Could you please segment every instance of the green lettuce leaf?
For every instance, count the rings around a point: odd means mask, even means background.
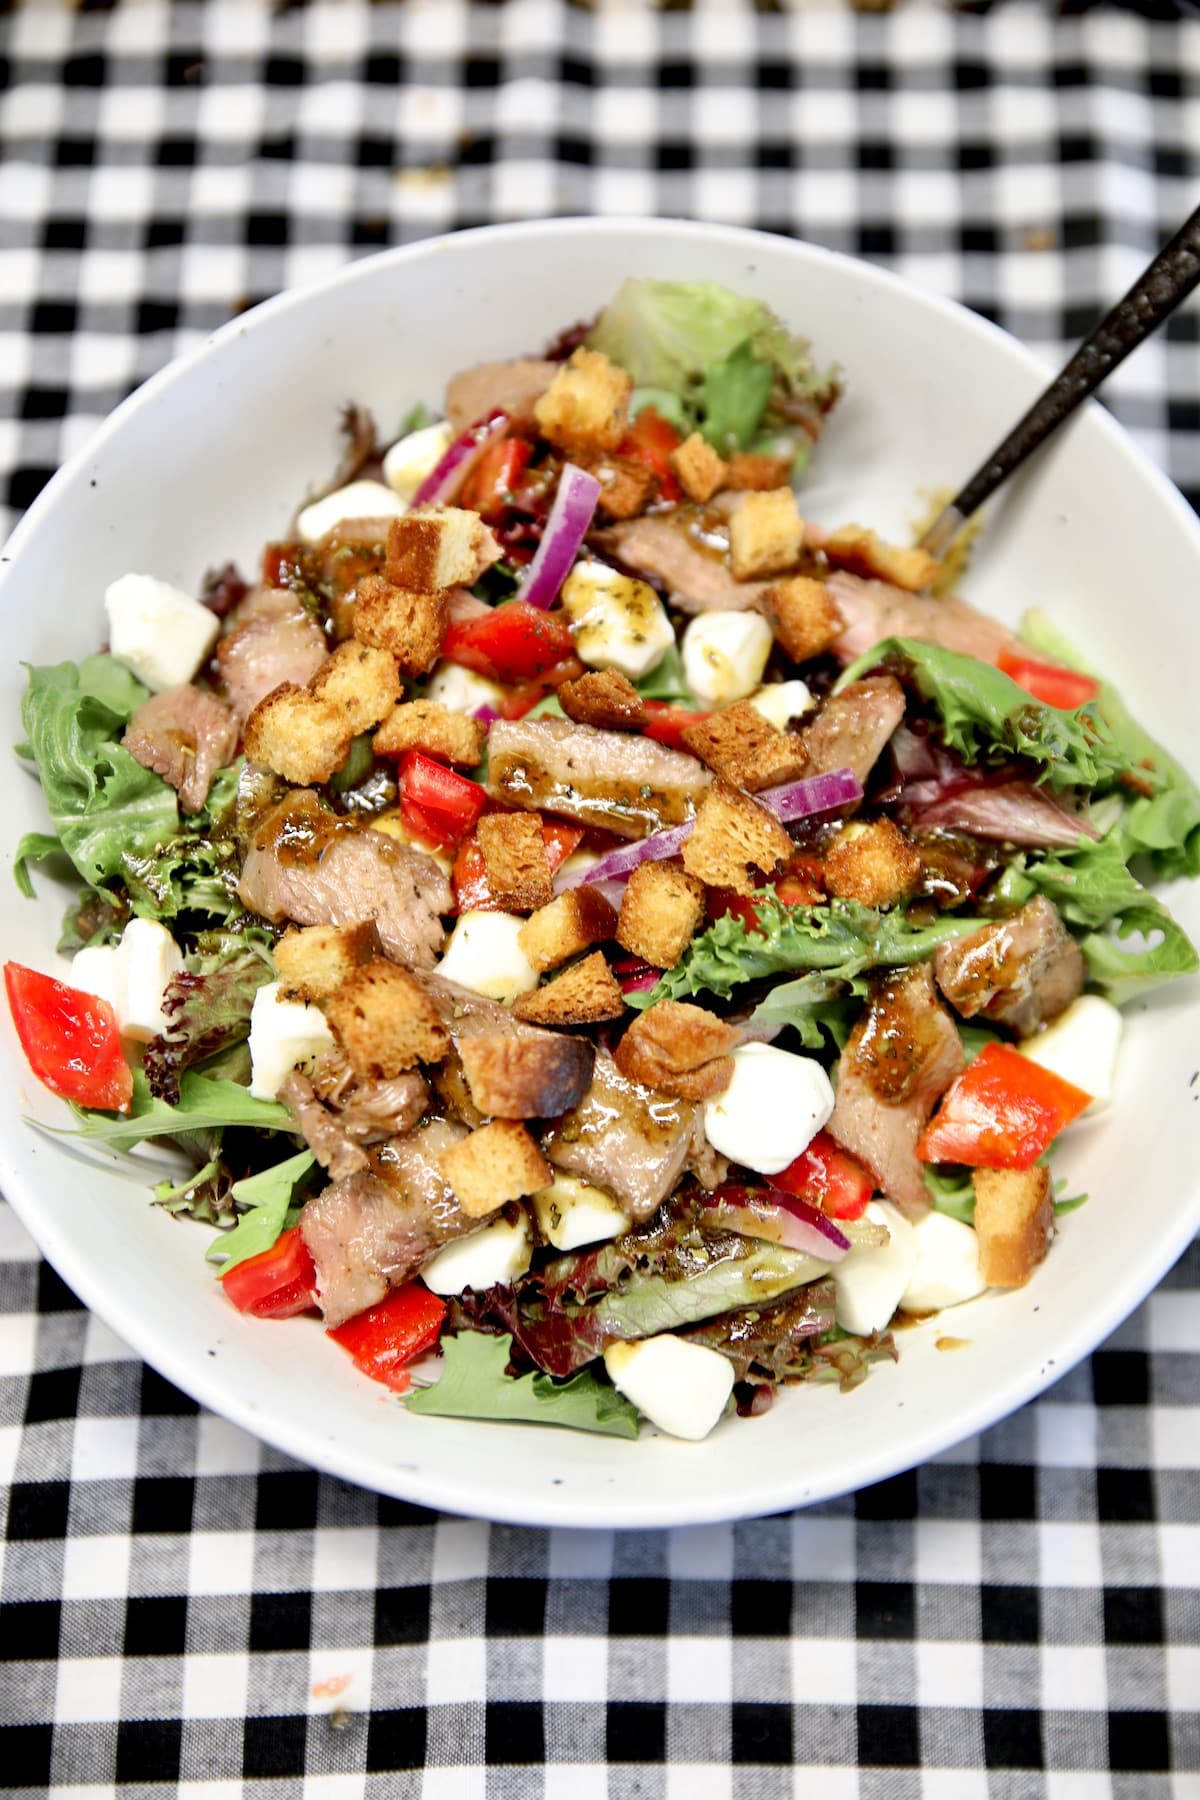
[[[411,1412],[426,1415],[556,1425],[633,1440],[638,1434],[637,1410],[593,1367],[582,1369],[560,1383],[537,1371],[516,1378],[506,1373],[513,1343],[510,1335],[495,1336],[465,1330],[442,1340],[444,1369],[436,1383],[406,1395],[404,1403]]]
[[[701,710],[701,704],[688,688],[678,644],[672,643],[652,670],[633,684],[643,698],[670,702],[694,710]]]
[[[867,983],[859,976],[848,982],[817,971],[812,971],[791,981],[777,983],[751,1013],[747,1024],[752,1030],[794,1028],[806,1048],[817,1050],[823,1049],[827,1034],[839,1051],[844,1047],[859,1011]]]
[[[128,668],[109,653],[101,652],[84,658],[78,666],[80,690],[98,700],[125,723],[149,697],[149,691]]]
[[[257,1099],[244,1086],[232,1081],[209,1078],[190,1071],[182,1074],[178,1103],[172,1104],[154,1097],[143,1071],[134,1071],[133,1097],[129,1114],[118,1114],[77,1107],[73,1109],[82,1122],[77,1129],[45,1127],[58,1135],[69,1135],[127,1148],[152,1138],[181,1135],[223,1127],[244,1126],[295,1133],[295,1127],[287,1108],[276,1102]]]
[[[207,1261],[221,1263],[221,1275],[237,1264],[270,1248],[284,1229],[296,1189],[314,1167],[315,1159],[311,1151],[307,1150],[234,1184],[231,1191],[233,1199],[242,1209],[233,1230],[221,1232],[213,1241],[206,1254]]]
[[[727,356],[707,369],[703,382],[704,437],[722,455],[746,449],[753,440],[766,410],[775,379],[775,371],[771,363],[759,357],[747,340],[739,345]]]

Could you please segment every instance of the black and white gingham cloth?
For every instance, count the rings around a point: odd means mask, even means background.
[[[1200,1800],[1200,1252],[1195,1249],[1115,1338],[1032,1407],[922,1469],[836,1503],[761,1522],[654,1534],[518,1530],[436,1516],[317,1477],[194,1407],[80,1308],[0,1201],[0,1785],[30,1794],[436,1800],[1093,1800]],[[970,14],[913,4],[886,16],[725,0],[660,11],[637,0],[279,4],[83,4],[29,0],[0,19],[0,530],[133,385],[243,306],[383,245],[470,224],[555,213],[665,213],[760,225],[870,257],[998,319],[1054,362],[1193,206],[1200,190],[1200,20],[1097,7],[1069,17],[1021,3]],[[1108,399],[1147,451],[1200,500],[1200,352],[1195,308],[1183,311],[1110,385]]]

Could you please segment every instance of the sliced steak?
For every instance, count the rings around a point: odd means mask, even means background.
[[[1020,1036],[1028,1036],[1061,1014],[1082,991],[1086,969],[1081,951],[1064,926],[1054,905],[1040,895],[1009,919],[985,926],[974,935],[939,945],[932,964],[938,985],[954,1008],[965,1018],[979,1017],[1007,1026]]]
[[[965,1065],[961,1045],[953,1019],[939,1003],[928,964],[887,974],[877,981],[864,1011],[849,1038],[838,1065],[835,1108],[828,1126],[830,1134],[870,1170],[883,1192],[913,1218],[928,1210],[929,1198],[915,1146],[938,1099]]]
[[[454,900],[444,873],[430,856],[322,808],[314,791],[303,789],[288,793],[256,822],[247,844],[237,895],[248,909],[273,922],[291,920],[300,924],[354,924],[375,921],[386,954],[417,969],[431,969],[445,939],[441,915],[450,911]]]
[[[593,1074],[594,1048],[587,1040],[520,1022],[498,1003],[477,996],[438,976],[429,976],[423,982],[451,1035],[453,1051],[434,1077],[440,1094],[464,1122],[473,1126],[484,1117],[510,1119],[555,1118],[576,1106],[585,1096]]]
[[[365,1151],[345,1130],[335,1114],[318,1099],[307,1075],[295,1069],[285,1080],[279,1090],[278,1098],[285,1105],[317,1160],[335,1181],[368,1170],[370,1163]]]
[[[598,1052],[591,1086],[582,1102],[543,1135],[543,1150],[554,1167],[605,1187],[625,1206],[636,1223],[648,1219],[673,1189],[689,1160],[697,1160],[696,1127],[700,1117],[692,1103],[660,1095],[621,1075],[610,1054]]]
[[[455,432],[462,432],[497,409],[502,410],[517,424],[529,426],[534,423],[534,407],[559,371],[560,364],[542,359],[523,358],[478,365],[456,374],[448,383],[445,397],[446,415]]]
[[[183,811],[194,814],[205,805],[214,774],[232,761],[237,751],[238,727],[228,707],[217,695],[193,685],[183,685],[151,696],[133,713],[123,736],[123,746],[144,767],[157,773],[178,791]]]
[[[335,1179],[370,1166],[362,1147],[409,1131],[429,1109],[430,1092],[422,1076],[413,1070],[387,1081],[360,1080],[340,1051],[334,1050],[321,1057],[309,1076],[295,1070],[286,1080],[278,1095],[292,1115],[316,1157]]]
[[[729,568],[729,512],[744,496],[720,496],[724,504],[677,507],[667,514],[644,516],[617,524],[596,536],[596,542],[628,568],[666,590],[673,606],[692,615],[713,610],[744,610],[756,606],[769,581],[736,581]]]
[[[947,789],[928,802],[914,804],[908,791],[901,791],[900,802],[904,821],[920,831],[935,828],[964,831],[983,839],[1034,848],[1075,848],[1081,836],[1095,837],[1094,827],[1044,788],[1022,779],[988,785],[975,783]]]
[[[327,660],[327,648],[321,627],[288,589],[255,589],[230,617],[230,630],[218,643],[216,655],[227,700],[241,724],[259,701],[285,681],[303,687]]]
[[[806,775],[813,776],[849,767],[863,784],[905,714],[904,690],[892,676],[871,676],[854,683],[826,700],[816,718],[800,734],[808,759]]]
[[[828,592],[842,616],[846,628],[832,646],[834,654],[847,664],[890,636],[908,637],[937,644],[994,665],[1004,650],[1022,651],[1017,638],[996,619],[986,616],[958,597],[912,594],[883,582],[835,571],[828,580]]]
[[[625,838],[638,838],[690,819],[712,776],[695,757],[631,734],[602,730],[565,719],[494,720],[490,730],[488,790],[494,798],[517,808],[546,810],[591,826],[601,826]]]

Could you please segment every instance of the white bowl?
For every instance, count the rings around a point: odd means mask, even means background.
[[[912,1467],[1007,1414],[1054,1381],[1128,1315],[1183,1250],[1200,1220],[1200,1108],[1188,1083],[1196,1062],[1198,995],[1194,981],[1138,1009],[1125,1038],[1117,1105],[1070,1135],[1057,1166],[1091,1201],[1064,1221],[1060,1240],[1026,1289],[985,1297],[902,1336],[900,1365],[878,1367],[850,1398],[822,1388],[788,1391],[763,1419],[725,1422],[700,1446],[644,1434],[632,1443],[558,1430],[417,1418],[354,1370],[311,1320],[261,1324],[233,1313],[202,1260],[209,1233],[150,1207],[145,1190],[28,1128],[22,1113],[61,1125],[66,1111],[28,1075],[5,1009],[0,1034],[7,1100],[0,1121],[0,1184],[62,1277],[144,1358],[196,1399],[292,1455],[358,1484],[447,1510],[539,1525],[662,1526],[759,1514],[829,1497]],[[848,373],[848,392],[822,444],[801,505],[816,520],[856,519],[899,532],[912,520],[918,489],[961,481],[1042,385],[1046,374],[1021,346],[956,306],[914,291],[878,270],[820,250],[739,230],[659,221],[572,220],[499,227],[415,245],[352,265],[319,287],[282,297],[233,322],[130,398],[48,487],[10,542],[3,591],[6,737],[19,739],[20,662],[80,657],[104,638],[104,585],[130,568],[194,589],[204,569],[235,555],[250,569],[263,542],[282,529],[305,488],[333,465],[337,409],[351,396],[370,404],[386,433],[418,398],[437,405],[447,376],[467,363],[528,351],[603,304],[626,274],[710,278],[763,297]],[[995,509],[966,591],[1009,622],[1039,603],[1119,681],[1130,704],[1180,758],[1200,769],[1200,726],[1181,671],[1200,667],[1200,527],[1179,495],[1095,406],[1064,431],[1039,464]],[[39,876],[40,905],[0,883],[5,956],[50,969],[64,897]],[[8,861],[19,834],[44,822],[37,785],[13,772],[1,835]],[[1183,923],[1200,928],[1200,893],[1174,895]],[[970,1341],[953,1356],[935,1350],[940,1334]]]

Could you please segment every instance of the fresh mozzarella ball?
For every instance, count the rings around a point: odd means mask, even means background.
[[[781,731],[786,731],[790,721],[811,709],[814,704],[813,696],[804,681],[797,679],[768,683],[749,696],[749,705],[761,716]]]
[[[847,1332],[864,1335],[887,1328],[917,1267],[919,1252],[916,1231],[902,1213],[889,1201],[871,1201],[863,1216],[887,1228],[890,1240],[880,1248],[854,1247],[831,1271],[836,1290],[836,1321]]]
[[[641,1341],[612,1343],[604,1353],[605,1367],[615,1387],[661,1430],[675,1437],[697,1441],[707,1436],[726,1408],[733,1385],[734,1371],[729,1360],[717,1352],[666,1333]]]
[[[612,1240],[629,1229],[631,1220],[611,1195],[570,1175],[558,1175],[551,1185],[535,1194],[533,1200],[540,1230],[545,1238],[558,1250],[567,1251],[592,1243]]]
[[[169,932],[160,923],[136,917],[130,921],[122,937],[119,952],[124,964],[124,1003],[120,1026],[127,1036],[148,1041],[166,1029],[168,1022],[163,1010],[163,1002],[169,981],[183,966],[183,955]]]
[[[85,946],[72,958],[69,985],[79,991],[105,1000],[112,1008],[120,1026],[124,1005],[124,971],[116,946]]]
[[[249,1042],[252,1070],[250,1092],[255,1098],[273,1100],[288,1075],[300,1064],[308,1065],[334,1046],[334,1040],[323,1014],[317,1006],[280,998],[282,983],[274,982],[258,988],[252,1005]]]
[[[427,698],[451,711],[472,714],[485,705],[500,713],[506,698],[506,692],[500,685],[473,671],[449,661],[442,661],[435,669],[427,685]]]
[[[733,1050],[734,1073],[726,1092],[705,1104],[704,1129],[714,1150],[763,1174],[777,1174],[799,1156],[831,1116],[835,1097],[827,1074],[817,1060],[761,1043],[750,1043]]]
[[[713,611],[694,618],[685,631],[682,646],[683,667],[688,686],[697,697],[718,707],[750,696],[759,686],[773,642],[772,632],[762,616],[752,611]]]
[[[405,502],[410,502],[421,484],[433,471],[453,440],[453,431],[448,421],[442,420],[410,432],[391,446],[383,460],[383,475],[390,488]]]
[[[904,1310],[915,1313],[933,1312],[970,1300],[984,1291],[987,1285],[980,1270],[978,1242],[975,1231],[967,1224],[934,1210],[912,1225],[918,1249],[918,1261],[899,1302]]]
[[[651,672],[674,642],[674,630],[653,588],[643,581],[622,575],[600,561],[586,560],[573,567],[562,588],[561,603],[570,620],[579,660],[594,669],[616,669],[633,681]]]
[[[332,492],[302,509],[297,518],[297,532],[300,539],[307,544],[316,544],[335,527],[347,520],[401,516],[407,511],[407,506],[390,487],[372,480],[358,480]]]
[[[221,627],[215,613],[184,592],[150,575],[128,574],[110,584],[105,595],[111,653],[155,693],[190,682],[210,654]]]
[[[1124,1024],[1119,1010],[1100,996],[1084,995],[1076,999],[1044,1032],[1019,1043],[1020,1053],[1093,1097],[1083,1116],[1099,1112],[1111,1103],[1114,1092],[1116,1065]]]
[[[438,974],[484,997],[504,1003],[538,986],[538,975],[520,948],[517,936],[525,922],[522,918],[502,912],[468,911],[459,917],[438,968]]]
[[[432,1291],[441,1295],[459,1295],[469,1287],[479,1292],[496,1285],[511,1283],[529,1267],[531,1256],[528,1222],[523,1210],[515,1223],[499,1218],[470,1235],[453,1241],[440,1250],[422,1269],[421,1277]]]

